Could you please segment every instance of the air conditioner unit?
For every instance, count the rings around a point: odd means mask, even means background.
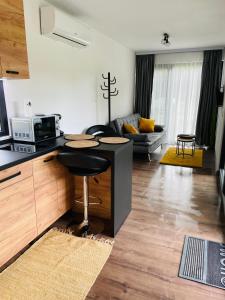
[[[40,8],[41,32],[44,35],[54,39],[68,44],[76,47],[83,48],[87,47],[90,43],[91,39],[90,29],[86,26],[77,21],[75,17],[74,18],[52,6],[44,6]]]

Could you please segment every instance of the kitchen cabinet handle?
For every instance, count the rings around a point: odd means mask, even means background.
[[[14,70],[6,70],[6,73],[9,74],[19,75],[19,72]]]
[[[50,162],[50,161],[54,160],[54,157],[50,157],[52,158],[48,158],[44,160],[44,163]]]
[[[14,178],[21,175],[21,171],[18,172],[7,177],[0,180],[0,184],[4,182]]]
[[[93,175],[93,180],[98,184],[99,184],[99,180],[94,176]]]

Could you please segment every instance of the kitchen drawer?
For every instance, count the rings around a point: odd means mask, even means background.
[[[0,171],[0,190],[1,190],[13,184],[33,175],[33,171],[32,162],[30,161],[31,162],[26,162],[7,169],[2,171]]]
[[[0,267],[4,264],[26,246],[30,242],[37,236],[36,219],[35,206],[33,184],[33,177],[31,176],[10,186],[9,186],[4,189],[0,190]]]

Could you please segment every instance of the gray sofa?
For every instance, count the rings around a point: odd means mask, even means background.
[[[163,127],[159,125],[155,125],[155,131],[152,133],[143,133],[132,135],[134,134],[128,134],[124,132],[123,127],[124,123],[128,123],[134,125],[135,129],[139,127],[139,119],[142,117],[138,114],[133,114],[126,117],[119,118],[115,119],[112,123],[112,126],[118,135],[121,136],[127,137],[133,140],[134,144],[134,152],[137,153],[142,153],[148,155],[149,160],[150,158],[150,154],[155,151],[158,147],[165,143],[166,133]]]

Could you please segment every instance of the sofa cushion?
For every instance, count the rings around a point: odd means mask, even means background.
[[[164,132],[157,133],[153,132],[155,133],[150,133],[145,134],[143,133],[138,135],[141,136],[141,135],[146,137],[146,140],[140,140],[142,139],[134,141],[134,144],[142,145],[141,144],[144,146],[152,146],[152,145],[157,143],[165,136],[165,132],[163,131]]]
[[[150,153],[154,152],[157,148],[165,142],[166,134],[166,132],[164,131],[159,133],[154,133],[148,134],[148,137],[149,141],[147,142],[134,142],[134,152],[145,153]]]
[[[122,136],[124,132],[123,131],[123,124],[126,123],[132,124],[135,128],[138,128],[139,118],[140,120],[140,114],[133,114],[129,115],[130,116],[115,119],[114,124],[115,127],[117,132]]]
[[[136,145],[146,147],[150,147],[155,144],[159,143],[165,136],[165,132],[164,131],[160,133],[150,133],[146,134],[142,133],[134,135],[132,134],[124,134],[123,136],[127,138],[131,139],[134,141],[134,145]]]
[[[145,134],[132,134],[126,133],[128,134],[124,134],[123,136],[134,141],[135,142],[140,142],[138,143],[143,142],[148,142],[148,136]]]
[[[165,132],[155,132],[153,133],[147,133],[148,141],[150,145],[154,144],[155,143],[164,135],[165,135]]]

